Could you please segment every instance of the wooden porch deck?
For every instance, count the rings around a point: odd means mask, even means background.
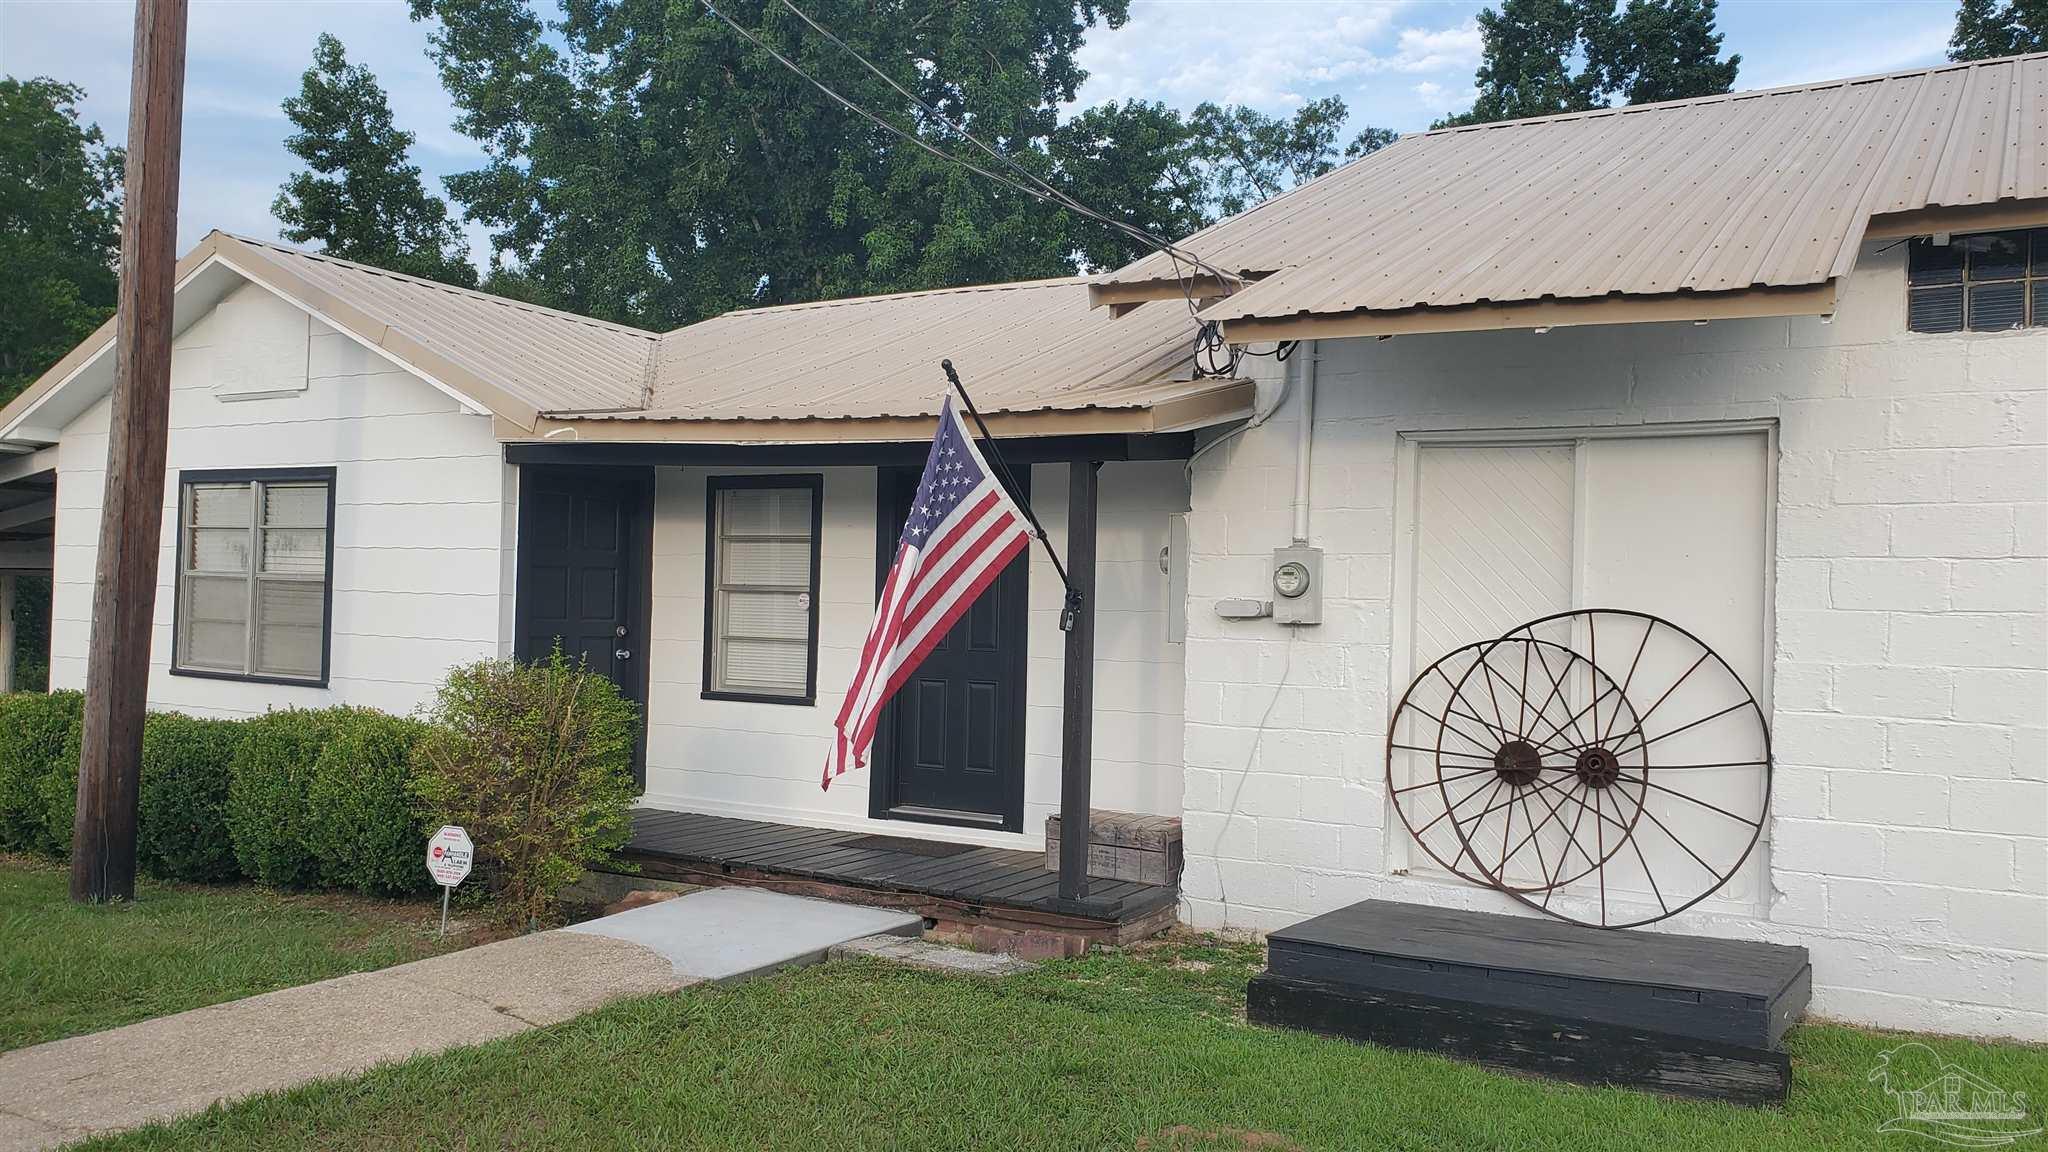
[[[1172,923],[1178,900],[1178,886],[1096,879],[1085,901],[1061,901],[1057,894],[1057,876],[1037,853],[642,808],[634,810],[632,838],[623,856],[645,876],[703,884],[741,884],[916,911],[933,923],[933,932],[986,947],[1074,953],[1086,942],[1123,943],[1156,933]]]

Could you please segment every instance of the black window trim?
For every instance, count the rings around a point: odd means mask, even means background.
[[[320,689],[328,688],[331,674],[334,554],[335,548],[336,470],[335,466],[222,469],[180,469],[177,478],[177,550],[173,559],[173,616],[168,671],[172,676]],[[320,668],[318,679],[181,667],[181,642],[185,556],[189,542],[185,500],[187,487],[194,484],[287,482],[323,480],[327,488],[327,517]],[[254,579],[253,567],[259,559],[252,554],[250,579]],[[247,627],[255,628],[255,621],[250,620]]]
[[[1913,254],[1923,245],[1931,245],[1932,235],[1911,236],[1907,239],[1906,290],[1906,330],[1911,334],[1945,336],[1973,334],[1993,334],[2048,327],[2048,317],[2034,315],[2034,288],[2048,282],[2048,256],[2038,256],[2034,251],[2037,241],[2048,248],[2048,226],[2034,224],[2002,228],[1983,228],[1948,233],[1950,248],[1976,236],[2017,236],[2020,249],[2019,275],[1985,280],[1973,280],[1967,255],[1957,263],[1955,281],[1914,285],[1913,280]],[[2012,284],[2019,289],[2021,323],[2001,328],[1977,328],[1969,324],[1971,289],[1977,285]],[[1959,322],[1956,328],[1922,328],[1914,326],[1913,304],[1916,293],[1932,293],[1946,288],[1958,291]]]
[[[824,477],[822,473],[779,473],[718,475],[706,476],[705,559],[701,699],[815,707],[819,640],[822,569],[822,522]],[[811,552],[805,689],[802,696],[714,689],[719,532],[718,513],[719,494],[728,489],[807,489],[811,495]]]

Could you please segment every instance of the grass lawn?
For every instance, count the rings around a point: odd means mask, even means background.
[[[437,901],[386,901],[325,894],[285,894],[247,886],[208,887],[140,882],[134,903],[90,908],[68,902],[68,871],[45,862],[0,856],[0,1051],[353,972],[374,969],[478,942],[475,937],[437,938]]]
[[[728,988],[704,988],[621,1003],[574,1021],[485,1046],[383,1068],[357,1079],[317,1084],[89,1145],[94,1149],[371,1149],[440,1146],[461,1148],[1142,1149],[1152,1152],[1282,1152],[1292,1148],[1658,1150],[1873,1148],[1885,1141],[1916,1147],[1919,1137],[1876,1134],[1891,1103],[1865,1075],[1900,1037],[1827,1026],[1799,1028],[1791,1040],[1798,1078],[1791,1107],[1781,1111],[1678,1102],[1621,1090],[1588,1090],[1498,1075],[1446,1061],[1248,1026],[1242,1019],[1244,983],[1260,959],[1255,948],[1189,938],[1133,951],[1092,956],[1004,979],[936,976],[865,961],[843,961]],[[2034,1100],[2048,1099],[2048,1050],[1931,1039],[1942,1055]]]

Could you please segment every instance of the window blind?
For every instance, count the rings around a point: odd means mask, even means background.
[[[332,479],[209,478],[181,482],[181,533],[175,666],[180,671],[319,682],[325,675],[327,602],[330,594],[329,513]]]
[[[816,586],[815,553],[816,492],[814,485],[767,486],[751,483],[744,486],[716,487],[712,505],[712,601],[708,689],[714,692],[806,700],[810,695],[814,642],[811,599]]]

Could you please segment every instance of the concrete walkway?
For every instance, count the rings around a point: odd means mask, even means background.
[[[361,1071],[406,1057],[490,1041],[572,1018],[614,1000],[818,962],[832,947],[873,934],[916,935],[923,925],[917,916],[745,889],[711,889],[564,929],[520,937],[374,972],[360,973],[0,1054],[0,1152],[27,1152],[202,1110],[214,1103]]]

